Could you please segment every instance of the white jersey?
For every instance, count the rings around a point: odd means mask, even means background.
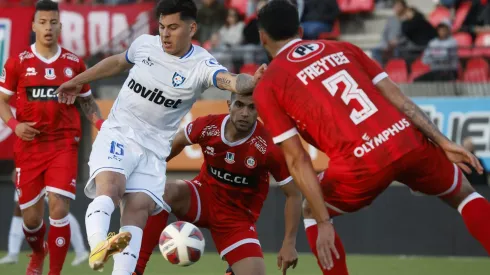
[[[187,54],[182,57],[178,57],[165,53],[159,36],[142,35],[133,42],[127,51],[126,58],[129,63],[134,64],[112,108],[109,117],[102,127],[117,128],[126,136],[164,159],[169,155],[172,141],[182,119],[189,111],[200,94],[212,85],[216,86],[216,75],[221,71],[226,71],[226,68],[219,64],[213,56],[204,49],[193,44]]]

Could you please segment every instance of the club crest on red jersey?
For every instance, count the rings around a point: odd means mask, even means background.
[[[297,45],[293,48],[290,51],[287,56],[287,59],[292,62],[301,62],[311,58],[321,53],[325,47],[326,46],[322,43],[305,42]]]
[[[226,154],[225,161],[230,164],[231,164],[235,163],[234,156],[236,155],[232,152],[226,152]]]
[[[247,168],[252,169],[256,167],[257,166],[257,162],[254,157],[250,156],[245,159],[245,164]]]
[[[72,78],[73,76],[73,70],[71,68],[67,67],[64,69],[64,75],[68,78]]]
[[[52,80],[56,78],[55,72],[54,68],[46,68],[45,71],[45,75],[44,77],[49,80]]]

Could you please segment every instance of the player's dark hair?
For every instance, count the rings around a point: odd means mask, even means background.
[[[36,12],[39,11],[59,11],[58,3],[50,0],[41,0],[36,3],[35,8]]]
[[[402,6],[406,8],[407,6],[408,8],[407,2],[404,0],[394,0],[393,5],[394,5],[398,3],[402,5]]]
[[[300,25],[298,12],[296,7],[289,1],[285,0],[274,0],[267,3],[258,13],[258,24],[259,28],[264,30],[273,40],[278,41],[289,39],[298,35],[298,30]]]
[[[172,14],[179,13],[182,20],[196,20],[197,16],[197,7],[193,0],[160,0],[156,7],[156,15],[158,19],[162,15],[168,15]]]

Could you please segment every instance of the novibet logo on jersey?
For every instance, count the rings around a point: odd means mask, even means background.
[[[9,54],[9,49],[11,38],[11,20],[6,18],[0,18],[0,68],[4,68],[3,67],[8,58]]]

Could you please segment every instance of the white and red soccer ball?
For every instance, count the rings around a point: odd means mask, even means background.
[[[160,235],[159,248],[164,258],[171,263],[180,266],[188,266],[197,262],[201,257],[204,252],[205,244],[205,240],[201,231],[197,227],[190,223],[181,221],[177,221],[167,226]]]

